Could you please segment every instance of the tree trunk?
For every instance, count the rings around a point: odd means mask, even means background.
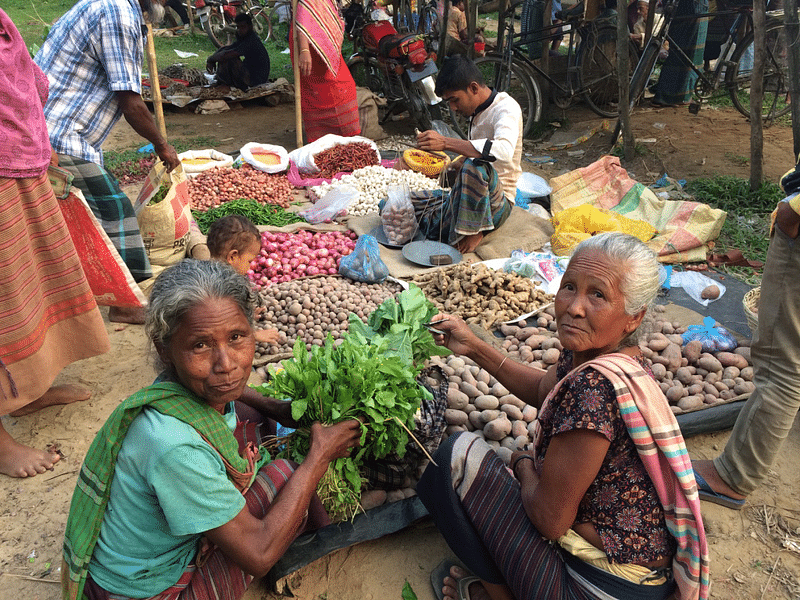
[[[753,4],[754,52],[754,60],[751,75],[750,100],[751,126],[750,173],[750,190],[755,191],[760,187],[763,181],[763,132],[762,111],[764,92],[763,77],[766,54],[765,28],[766,14],[766,5],[765,0],[754,0]]]
[[[628,52],[629,36],[627,21],[623,11],[619,11],[617,22],[617,67],[619,75],[619,118],[623,143],[625,161],[632,161],[635,155],[635,142],[630,123],[630,100],[629,56]]]
[[[788,88],[790,95],[793,138],[793,160],[797,161],[800,156],[800,42],[797,38],[800,34],[800,25],[798,21],[797,0],[784,0],[786,45],[788,52]]]

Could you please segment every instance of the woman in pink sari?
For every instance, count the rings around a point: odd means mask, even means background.
[[[297,56],[292,43],[292,61],[299,61],[300,79],[298,83],[301,93],[301,102],[306,141],[311,142],[329,133],[345,136],[353,136],[361,134],[355,83],[343,59],[341,52],[344,30],[344,26],[336,5],[332,0],[299,0],[297,6],[296,27],[298,31]]]

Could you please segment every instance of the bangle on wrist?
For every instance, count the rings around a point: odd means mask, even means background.
[[[310,50],[307,48],[303,48],[305,49],[301,49],[300,53],[306,52],[310,53]]]
[[[496,377],[508,357],[508,355],[505,355],[497,368],[495,372],[495,377]]]
[[[528,459],[535,463],[534,458],[529,454],[523,454],[519,456],[514,460],[514,461],[511,468],[512,472],[516,475],[516,467],[520,461],[524,459]]]

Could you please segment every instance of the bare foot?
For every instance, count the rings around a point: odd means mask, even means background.
[[[732,489],[719,475],[714,465],[712,460],[693,460],[692,463],[693,468],[708,484],[714,492],[723,494],[731,498],[739,500],[746,499],[746,497]]]
[[[470,575],[468,572],[454,565],[450,570],[450,576],[444,578],[442,591],[445,598],[459,600],[458,585],[458,581],[463,578]],[[491,598],[481,582],[475,581],[469,585],[469,598],[472,600],[491,600]]]
[[[0,473],[12,477],[22,478],[31,477],[43,473],[48,470],[52,470],[55,463],[61,460],[61,456],[57,453],[38,450],[18,443],[7,433],[0,424]]]
[[[88,400],[91,396],[91,391],[83,386],[72,384],[67,384],[63,385],[53,386],[38,399],[10,414],[15,417],[29,414],[49,406],[70,404],[76,402]]]
[[[144,324],[145,320],[145,309],[142,307],[136,308],[111,306],[109,312],[109,320],[113,322],[133,324]]]

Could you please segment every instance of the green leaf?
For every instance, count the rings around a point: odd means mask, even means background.
[[[402,589],[401,596],[402,600],[419,600],[408,581],[406,580],[404,584]]]

